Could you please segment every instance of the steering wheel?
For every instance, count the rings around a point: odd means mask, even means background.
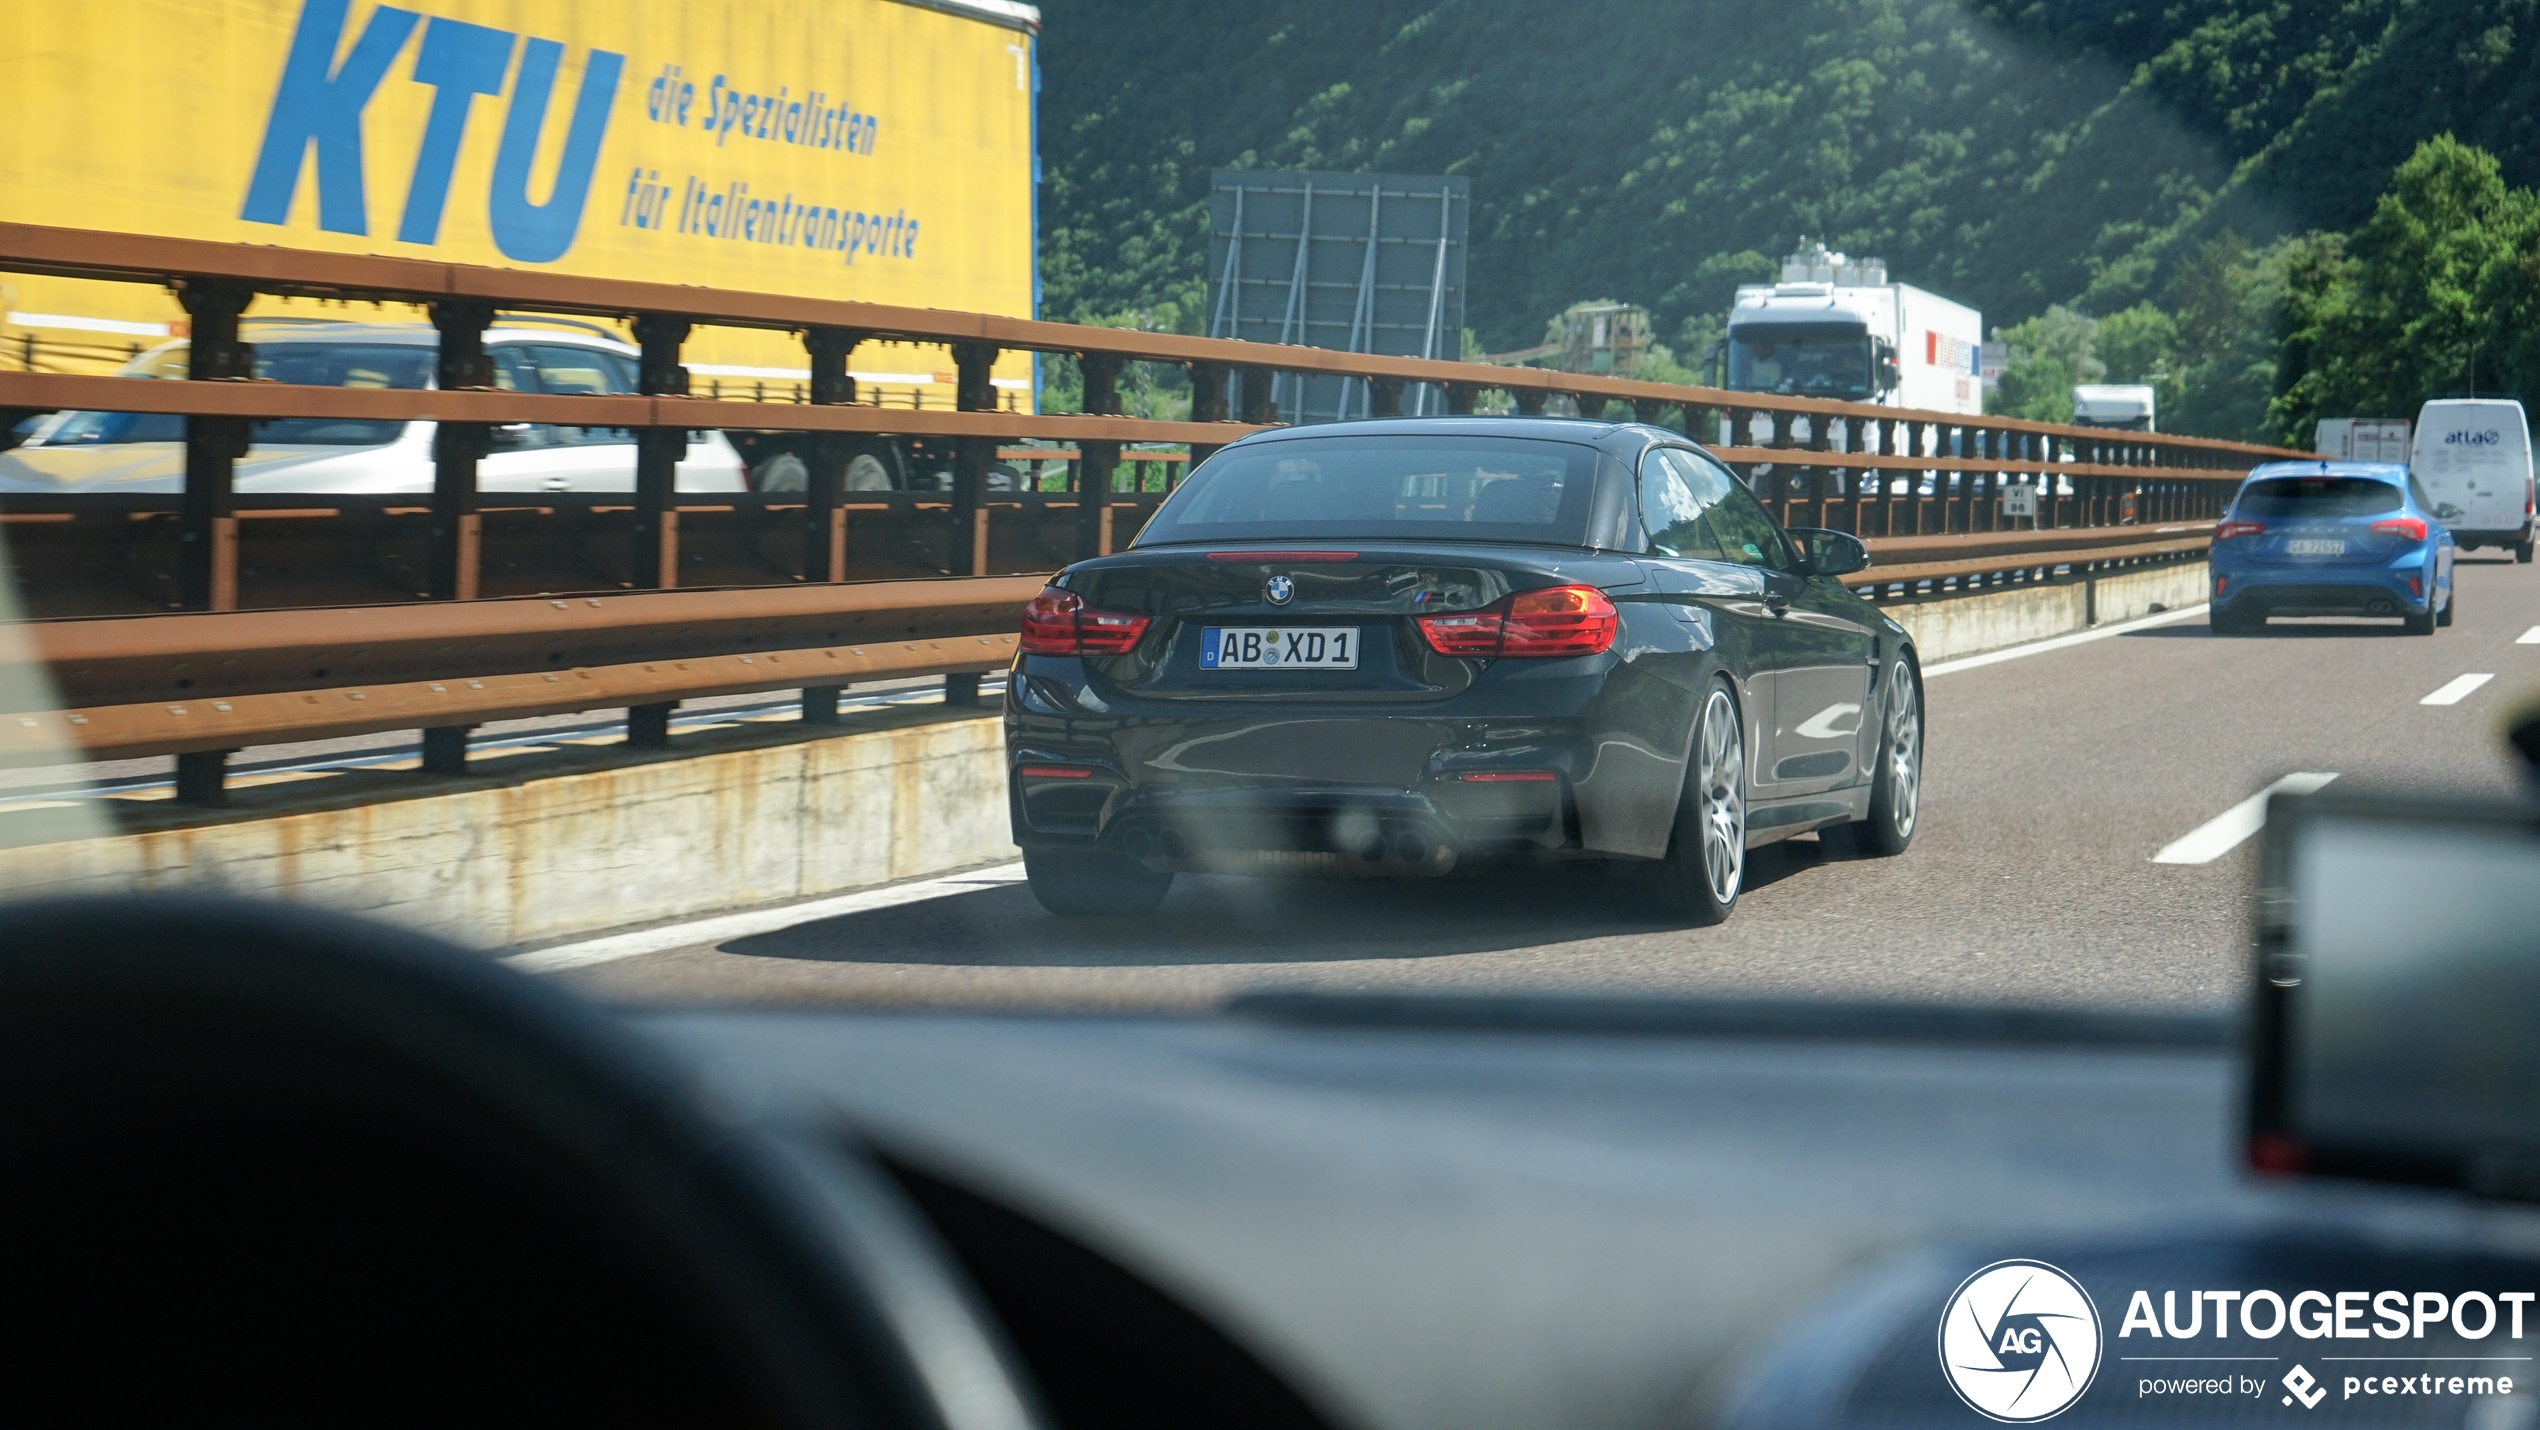
[[[0,1404],[15,1422],[201,1420],[214,1408],[262,1421],[853,1426],[895,1430],[1036,1430],[1036,1402],[958,1270],[893,1184],[841,1130],[774,1094],[739,1109],[633,1031],[561,991],[431,938],[308,910],[205,898],[44,901],[0,913],[0,1292],[12,1311]]]

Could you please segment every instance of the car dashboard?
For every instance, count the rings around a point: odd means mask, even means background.
[[[2370,1354],[2374,1346],[2280,1338],[2232,1368],[2257,1395],[2151,1399],[2136,1385],[2193,1352],[2251,1351],[2118,1332],[2131,1293],[2233,1286],[2531,1285],[2540,1216],[2442,1193],[2254,1178],[2239,1169],[2244,1076],[2234,1026],[2221,1019],[1824,1007],[1270,995],[1204,1017],[1005,1016],[963,1013],[692,1011],[634,1015],[736,1097],[809,1097],[882,1155],[978,1281],[1062,1423],[1239,1423],[1468,1430],[1496,1427],[1974,1423],[1935,1364],[1934,1333],[1953,1287],[1988,1263],[2026,1257],[2062,1266],[2091,1290],[2107,1346],[2096,1386],[2066,1413],[2078,1421],[2229,1419],[2277,1409],[2273,1383],[2298,1357]],[[2341,1421],[2458,1424],[2463,1403],[2348,1398]],[[2528,1411],[2529,1390],[2475,1411]],[[2519,1355],[2501,1336],[2472,1352]]]

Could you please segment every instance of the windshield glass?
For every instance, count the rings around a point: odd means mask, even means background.
[[[1583,546],[1597,452],[1581,444],[1512,439],[1379,437],[1284,441],[1222,452],[1191,475],[1140,536],[1137,544],[1303,538],[1511,540]]]
[[[0,893],[75,806],[112,831],[55,858],[199,877],[403,918],[505,951],[995,869],[948,920],[860,913],[784,946],[594,962],[574,979],[625,996],[1199,1009],[1274,987],[1777,997],[2208,1010],[2238,1006],[2253,798],[2289,774],[2520,792],[2491,737],[2509,701],[2540,697],[2525,406],[2540,399],[2539,150],[2376,109],[2388,151],[2329,164],[2304,99],[2359,104],[2267,25],[2196,27],[2188,7],[1926,4],[1865,28],[1733,0],[1693,30],[1631,7],[1556,40],[1452,6],[1209,33],[1245,105],[1175,105],[1192,60],[1114,6],[833,0],[843,29],[788,30],[746,0],[667,6],[316,4],[226,0],[150,0],[167,23],[122,28],[53,5],[34,74],[203,97],[197,173],[94,128],[27,128],[0,180],[0,537],[7,591],[53,685],[0,710]],[[855,85],[768,56],[840,56],[873,15],[982,46],[861,49]],[[364,148],[267,129],[341,70]],[[1563,119],[1560,165],[1491,127],[1482,95]],[[936,106],[880,113],[885,83],[966,75]],[[478,842],[335,818],[342,809],[437,820]],[[177,38],[218,65],[117,68]],[[497,776],[528,792],[498,811],[452,799]],[[2523,74],[2524,25],[2478,74]],[[513,35],[500,88],[468,90],[485,58]],[[2329,172],[2337,203],[2286,205]],[[676,769],[697,804],[646,792]]]
[[[2361,477],[2268,478],[2248,484],[2235,501],[2234,514],[2242,517],[2323,518],[2369,515],[2400,510],[2403,504],[2401,490],[2391,482]]]
[[[1873,393],[1870,343],[1859,326],[1753,325],[1733,330],[1729,343],[1729,386],[1735,390],[1851,400],[1865,399]]]
[[[409,345],[270,342],[256,346],[255,371],[258,380],[332,387],[418,389],[431,386],[437,358],[434,347]],[[183,418],[173,415],[81,410],[67,415],[42,436],[43,445],[52,447],[183,441]],[[364,446],[391,443],[402,429],[402,422],[335,418],[291,418],[255,422],[252,440],[261,445]],[[182,346],[151,355],[128,369],[133,375],[183,379]]]

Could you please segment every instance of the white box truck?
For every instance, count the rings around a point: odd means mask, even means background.
[[[1982,413],[1982,319],[1978,311],[1909,285],[1889,282],[1883,259],[1852,260],[1820,243],[1804,246],[1784,261],[1780,283],[1739,287],[1729,319],[1725,386],[1734,390],[1876,403],[1888,406],[1973,415]]]
[[[2534,468],[2529,428],[2522,405],[2511,399],[2436,399],[2423,405],[2416,425],[2411,471],[2435,504],[2435,512],[2464,552],[2490,546],[2512,549],[2517,562],[2531,562],[2534,550]]]
[[[2127,384],[2086,384],[2072,388],[2075,425],[2148,433],[2156,431],[2156,392],[2152,386]]]
[[[2315,429],[2315,452],[2322,456],[2351,461],[2405,464],[2411,460],[2411,424],[2406,419],[2342,419],[2320,418]]]

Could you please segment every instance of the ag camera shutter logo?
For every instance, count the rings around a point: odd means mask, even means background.
[[[2008,1259],[1984,1267],[1963,1281],[1947,1302],[1939,1327],[1938,1350],[1944,1373],[1956,1394],[1973,1410],[2000,1423],[2027,1423],[2047,1420],[2075,1404],[2091,1385],[2102,1356],[2102,1328],[2095,1304],[2076,1280],[2047,1262]]]

